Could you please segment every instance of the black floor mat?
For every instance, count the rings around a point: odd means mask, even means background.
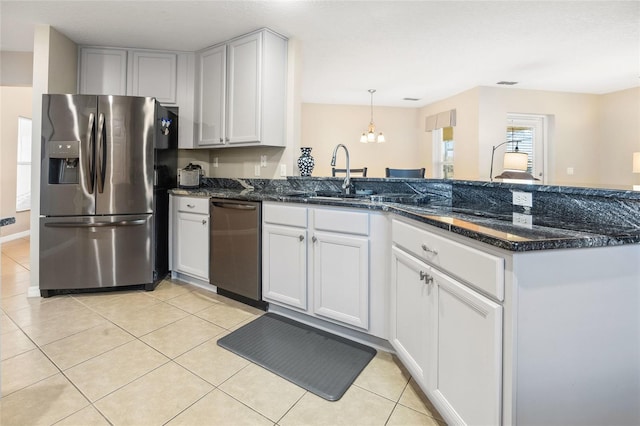
[[[218,345],[227,349],[259,365],[325,399],[332,401],[339,400],[359,374],[376,354],[376,350],[369,347],[272,313],[268,313],[218,340]]]

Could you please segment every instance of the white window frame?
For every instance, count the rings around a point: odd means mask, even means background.
[[[31,169],[32,165],[31,158],[32,134],[32,119],[30,118],[19,116],[18,121],[17,156],[16,181],[16,212],[27,211],[31,209]],[[26,173],[19,173],[19,169],[24,169],[25,165],[29,167]]]
[[[547,146],[548,142],[548,115],[530,114],[507,113],[507,124],[506,128],[513,126],[532,127],[534,135],[532,158],[533,169],[531,173],[535,178],[540,179],[540,183],[545,184],[548,176],[547,169],[546,153],[548,152]]]

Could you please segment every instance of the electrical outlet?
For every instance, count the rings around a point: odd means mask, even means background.
[[[214,157],[213,162],[213,167],[215,168],[219,167],[218,157]]]
[[[512,217],[512,223],[517,226],[525,227],[531,229],[532,227],[532,216],[528,214],[524,214],[515,212],[513,212]]]
[[[532,207],[532,193],[516,191],[513,191],[513,205],[515,205],[527,207]]]
[[[286,177],[287,173],[286,166],[286,164],[281,164],[280,167],[280,176],[282,177]]]
[[[261,155],[260,159],[260,163],[261,167],[267,167],[267,156],[265,155]]]
[[[257,177],[261,176],[260,175],[260,165],[258,164],[257,163],[254,167],[254,175]]]
[[[574,168],[572,167],[568,167],[566,170],[567,175],[573,175],[574,173]]]

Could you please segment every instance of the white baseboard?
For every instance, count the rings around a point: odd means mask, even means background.
[[[0,237],[0,243],[5,243],[14,240],[30,236],[30,230],[25,230],[27,231],[24,231]]]
[[[39,287],[34,286],[30,286],[28,289],[27,296],[29,298],[37,298],[41,297],[41,295]]]

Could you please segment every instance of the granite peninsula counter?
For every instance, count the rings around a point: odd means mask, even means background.
[[[353,178],[357,190],[373,195],[358,195],[354,198],[338,198],[313,195],[340,191],[341,178],[292,178],[277,180],[237,179],[217,179],[207,178],[204,187],[193,189],[172,189],[171,194],[257,201],[268,201],[336,206],[385,211],[402,216],[503,249],[516,252],[538,250],[611,246],[640,243],[640,193],[632,191],[619,191],[547,186],[417,179]],[[511,205],[512,191],[534,192],[534,207],[529,210]],[[523,215],[530,220],[529,224],[516,224],[515,215]]]
[[[395,352],[412,377],[449,424],[557,424],[639,424],[640,372],[636,366],[640,351],[640,321],[640,192],[517,184],[417,179],[353,178],[357,197],[335,197],[341,191],[342,178],[292,178],[274,180],[206,178],[202,189],[171,189],[172,195],[224,198],[264,202],[264,210],[278,213],[264,222],[265,240],[283,242],[266,247],[262,253],[277,252],[285,263],[263,258],[263,295],[270,311],[365,342],[383,339]],[[369,216],[368,230],[336,236],[327,225],[346,230],[346,217]],[[514,192],[526,192],[532,200],[532,207],[513,206]],[[334,245],[341,255],[320,256]],[[295,220],[303,210],[309,224]],[[333,300],[340,309],[326,309]],[[339,318],[357,318],[356,325]],[[363,216],[357,209],[372,213]]]

